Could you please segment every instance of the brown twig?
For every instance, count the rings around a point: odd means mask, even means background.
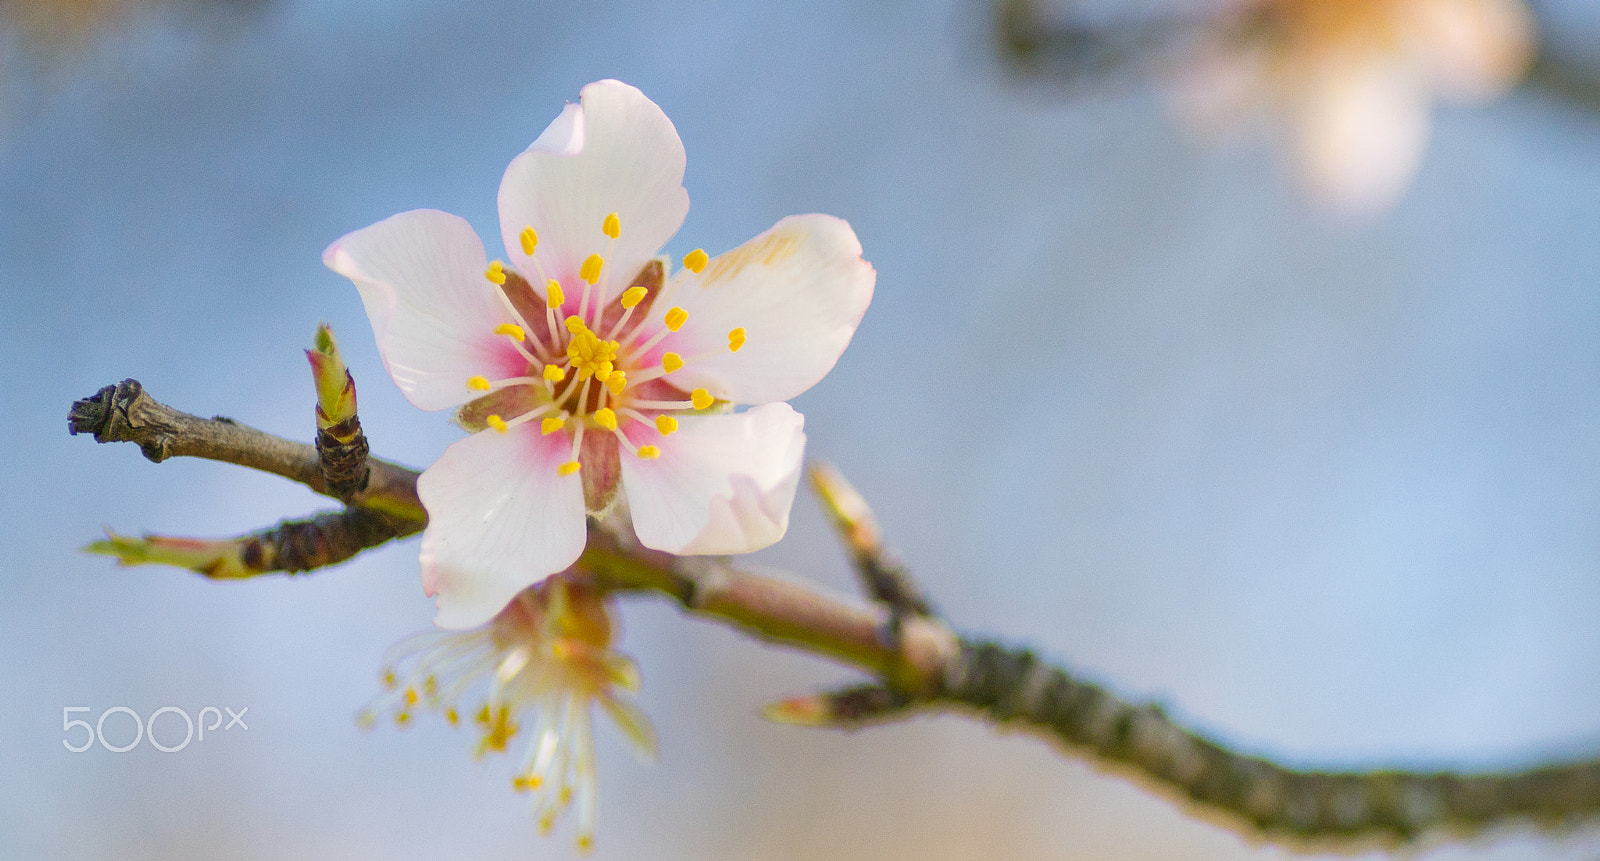
[[[325,481],[316,447],[292,441],[222,418],[205,419],[172,408],[147,395],[137,380],[129,379],[74,403],[68,417],[70,434],[92,434],[98,442],[132,442],[138,445],[146,458],[157,463],[174,456],[189,456],[221,461],[275,474],[303,484],[316,492],[338,498]],[[427,517],[416,494],[416,471],[380,459],[370,459],[371,475],[367,488],[354,496],[349,504],[382,510],[397,517],[422,521]]]
[[[1245,831],[1294,842],[1371,838],[1401,840],[1435,829],[1466,831],[1514,819],[1557,824],[1600,815],[1600,759],[1497,774],[1391,771],[1318,772],[1284,768],[1266,759],[1244,754],[1182,727],[1155,706],[1133,704],[1026,651],[978,639],[960,639],[935,617],[911,615],[894,643],[880,636],[891,615],[885,606],[862,608],[788,580],[740,569],[724,559],[682,558],[627,545],[602,530],[591,529],[589,543],[577,566],[609,589],[661,592],[690,612],[738,627],[759,638],[833,658],[869,673],[879,681],[810,698],[828,713],[811,723],[837,726],[890,718],[937,706],[968,708],[997,723],[1028,727],[1093,760],[1195,804]],[[95,434],[97,441],[136,441],[153,461],[177,454],[204,457],[271,471],[325,492],[315,449],[223,420],[203,420],[163,406],[130,380],[73,405],[72,432]],[[415,504],[416,471],[374,459],[372,482],[357,503],[381,510]],[[379,533],[353,538],[354,522],[333,518],[320,524],[320,542],[344,548],[369,546]]]

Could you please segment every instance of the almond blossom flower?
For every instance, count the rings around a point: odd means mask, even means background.
[[[581,583],[557,576],[522,592],[486,625],[469,631],[428,631],[405,639],[392,648],[382,676],[386,690],[363,711],[358,720],[368,728],[385,712],[401,727],[410,725],[418,708],[441,713],[452,726],[462,723],[461,698],[488,679],[487,699],[471,715],[481,734],[476,755],[505,752],[511,740],[528,727],[530,741],[511,783],[517,791],[535,793],[535,815],[542,831],[548,835],[562,811],[576,802],[580,850],[592,847],[598,802],[592,726],[593,705],[605,710],[645,759],[654,759],[657,742],[646,717],[616,690],[637,691],[639,674],[631,660],[609,649],[612,631],[608,608],[601,595]]]
[[[1533,20],[1524,0],[1230,0],[1235,12],[1221,14],[1216,36],[1206,41],[1178,92],[1188,111],[1204,121],[1230,120],[1247,111],[1260,110],[1277,115],[1283,123],[1298,174],[1313,196],[1340,209],[1369,212],[1389,206],[1403,191],[1420,162],[1429,129],[1429,113],[1434,97],[1466,102],[1487,100],[1505,92],[1531,64],[1535,43]]]
[[[648,547],[680,555],[753,552],[785,533],[804,449],[803,418],[783,402],[808,389],[833,368],[870,301],[876,276],[847,222],[827,215],[791,216],[744,245],[714,258],[696,248],[673,275],[657,252],[680,227],[688,208],[682,144],[667,117],[636,89],[615,81],[591,83],[507,170],[499,191],[500,224],[510,263],[489,260],[474,230],[461,218],[428,209],[403,213],[341,238],[324,253],[324,262],[359,288],[386,367],[409,401],[425,410],[456,409],[456,421],[474,434],[452,445],[421,477],[417,489],[430,517],[421,548],[424,588],[437,599],[439,625],[465,628],[489,619],[523,588],[573,563],[586,544],[586,514],[604,518],[625,501],[635,535]],[[744,412],[728,412],[734,403],[756,405]]]

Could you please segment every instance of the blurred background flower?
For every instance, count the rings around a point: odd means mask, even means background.
[[[496,230],[493,194],[505,165],[587,81],[616,76],[640,87],[672,117],[688,149],[693,244],[728,249],[792,212],[830,212],[850,221],[880,277],[873,305],[836,371],[800,399],[812,453],[836,462],[872,503],[894,545],[958,627],[1027,642],[1246,749],[1313,766],[1501,767],[1600,750],[1600,398],[1600,236],[1600,126],[1584,82],[1600,28],[1595,5],[1578,0],[1534,6],[1542,45],[1526,86],[1487,106],[1436,110],[1432,142],[1406,194],[1359,228],[1329,221],[1253,147],[1210,149],[1169,123],[1165,101],[1126,65],[1096,76],[1039,30],[1031,61],[996,52],[995,9],[975,2],[753,4],[492,0],[279,0],[215,19],[160,12],[109,32],[57,72],[13,78],[0,136],[0,331],[9,399],[0,421],[7,458],[0,628],[0,858],[519,858],[568,848],[540,841],[525,798],[506,791],[504,767],[463,762],[464,736],[438,720],[365,736],[354,725],[386,647],[430,622],[413,541],[311,576],[225,583],[78,553],[103,528],[227,536],[322,506],[307,491],[272,477],[199,461],[149,465],[130,447],[99,447],[64,432],[69,403],[127,375],[173,406],[309,440],[316,427],[302,347],[327,319],[360,386],[363,423],[376,453],[421,467],[459,435],[415,410],[386,382],[356,293],[317,258],[331,240],[391,213],[424,206],[462,214],[485,236]],[[600,858],[771,859],[1290,858],[1026,738],[950,716],[846,734],[769,725],[762,704],[847,678],[836,666],[755,643],[648,600],[623,600],[616,647],[637,659],[662,761],[639,769],[620,734],[598,726]],[[62,708],[126,706],[144,717],[165,706],[249,708],[249,730],[208,736],[179,753],[63,750]],[[759,558],[845,592],[854,579],[815,503],[801,497],[787,538]],[[1583,828],[1549,836],[1516,829],[1422,853],[1426,859],[1594,859],[1600,838]],[[1153,15],[1154,4],[1101,0],[1061,12],[1067,24]]]

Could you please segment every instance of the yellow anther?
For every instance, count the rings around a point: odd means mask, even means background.
[[[415,688],[408,686],[403,693],[403,698],[407,706],[413,706],[417,704],[419,697]]]
[[[395,714],[394,719],[397,726],[404,727],[408,725],[412,717],[411,713],[406,711],[401,711]]]
[[[531,256],[534,254],[538,243],[538,237],[536,231],[530,226],[524,228],[519,235],[520,243],[523,250],[526,255]]]
[[[555,417],[549,417],[541,420],[541,431],[542,435],[548,435],[564,428],[565,424],[564,419]]]
[[[604,260],[599,254],[591,254],[580,266],[579,276],[582,280],[591,285],[595,284],[599,281]]]
[[[570,476],[578,472],[581,467],[581,463],[577,461],[570,461],[558,467],[558,474],[562,476]]]
[[[686,268],[697,274],[703,270],[709,261],[709,257],[703,249],[695,249],[684,257],[683,263]]]
[[[620,370],[613,370],[607,379],[603,382],[612,395],[620,397],[626,389],[627,383],[625,372]]]
[[[445,710],[445,717],[448,723],[452,726],[457,726],[460,721],[459,715],[456,709],[452,707]]]
[[[553,830],[555,819],[555,811],[548,811],[541,816],[538,822],[538,826],[542,835],[547,837]]]
[[[686,321],[688,317],[688,313],[680,307],[674,307],[668,311],[664,318],[665,325],[671,331],[675,332],[679,330]]]
[[[729,350],[737,353],[746,342],[746,330],[741,327],[730,331],[728,336],[729,342]]]
[[[537,789],[542,783],[542,778],[534,773],[530,775],[520,775],[513,778],[512,784],[515,791],[520,792],[526,792]]]
[[[526,337],[525,331],[518,325],[510,323],[502,323],[494,329],[494,333],[500,335],[508,336],[519,342],[525,341]]]
[[[487,391],[491,388],[491,384],[488,379],[480,375],[476,375],[469,378],[466,383],[467,388],[478,391]]]
[[[638,305],[648,294],[648,289],[642,286],[634,286],[625,291],[620,298],[620,303],[624,309],[630,309]]]
[[[565,318],[564,324],[570,333],[575,335],[581,332],[588,331],[586,324],[580,315],[572,315]]]
[[[676,418],[668,415],[663,414],[657,416],[655,420],[655,424],[660,434],[664,436],[669,435],[678,429],[678,422]]]
[[[486,279],[497,285],[504,285],[506,281],[506,274],[504,270],[503,263],[498,260],[494,260],[489,266],[485,272]]]
[[[546,283],[547,295],[547,305],[551,308],[558,309],[563,305],[565,300],[564,293],[559,283],[555,279],[551,279]]]
[[[422,690],[424,694],[430,697],[434,696],[437,692],[437,680],[435,676],[430,675],[423,680]]]
[[[593,835],[585,833],[578,835],[576,842],[578,851],[581,853],[586,854],[592,851],[594,844],[594,840]]]
[[[691,394],[691,400],[695,409],[702,410],[709,408],[714,403],[714,399],[705,388],[696,388]]]
[[[605,217],[602,227],[603,232],[611,239],[617,239],[620,234],[620,220],[617,212],[612,212]]]
[[[614,431],[617,429],[617,418],[615,412],[610,408],[600,408],[593,413],[593,418],[596,423],[607,430]]]
[[[652,445],[646,445],[640,447],[637,452],[637,456],[642,459],[657,459],[660,455],[660,449]]]
[[[502,435],[508,431],[508,424],[497,414],[490,414],[485,420],[486,424]]]
[[[382,683],[385,688],[392,689],[397,686],[397,677],[393,670],[385,670],[382,675]]]
[[[558,365],[552,364],[545,364],[543,371],[543,379],[553,382],[560,382],[565,379],[566,371]]]
[[[668,352],[663,355],[662,360],[662,367],[665,372],[671,373],[683,367],[684,361],[680,355],[674,352]]]
[[[489,723],[491,718],[490,706],[486,702],[475,715],[475,720],[478,724],[485,725]]]
[[[614,370],[614,363],[609,360],[600,360],[594,364],[593,374],[596,380],[602,383],[606,383],[610,378]]]

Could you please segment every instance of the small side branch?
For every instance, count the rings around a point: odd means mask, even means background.
[[[84,548],[90,552],[115,556],[121,565],[163,564],[186,568],[211,579],[243,579],[276,572],[294,574],[339,564],[370,548],[421,530],[421,522],[391,516],[379,510],[352,507],[299,520],[286,520],[269,529],[225,539],[196,539],[145,534],[141,539],[109,533],[107,537]]]
[[[134,442],[148,459],[158,463],[172,456],[190,456],[226,462],[275,474],[305,485],[316,492],[338,498],[323,476],[319,454],[314,446],[289,440],[222,418],[205,419],[171,408],[149,396],[137,380],[129,379],[74,403],[69,414],[69,431],[73,434],[92,434],[97,442]],[[385,461],[372,459],[368,487],[351,498],[350,504],[382,510],[397,517],[422,521],[427,517],[416,494],[416,471]]]

